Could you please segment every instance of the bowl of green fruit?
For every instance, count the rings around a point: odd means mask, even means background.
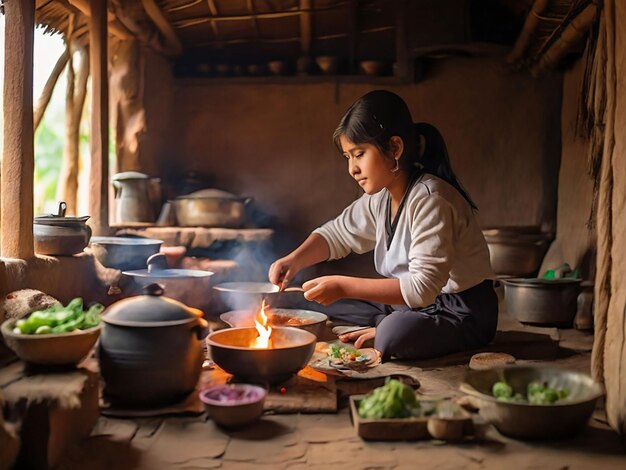
[[[61,366],[76,365],[87,356],[95,344],[100,334],[101,325],[100,316],[104,308],[101,304],[94,304],[85,309],[82,298],[75,298],[65,306],[59,303],[42,310],[33,312],[26,317],[19,319],[10,319],[2,323],[0,329],[6,343],[16,354],[22,360],[31,364],[49,366]]]
[[[480,399],[480,415],[496,427],[500,433],[511,437],[525,439],[557,439],[571,436],[585,427],[594,410],[597,399],[604,394],[603,388],[588,375],[580,372],[549,367],[510,366],[483,370],[469,370],[460,388],[465,393]]]

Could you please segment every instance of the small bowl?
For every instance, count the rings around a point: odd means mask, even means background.
[[[382,61],[369,60],[365,60],[360,62],[360,67],[362,71],[365,75],[372,76],[381,76],[387,74],[387,64]]]
[[[209,415],[215,422],[218,425],[225,428],[237,428],[252,424],[258,420],[263,414],[265,399],[267,395],[267,390],[260,386],[248,384],[229,384],[215,386],[202,390],[199,395]],[[228,395],[233,395],[233,399],[228,399]]]
[[[316,59],[316,63],[323,74],[328,75],[335,75],[338,71],[340,61],[339,57],[335,56],[318,56]]]
[[[286,61],[280,60],[275,60],[267,62],[267,67],[272,75],[287,75],[289,72],[289,67]]]
[[[61,366],[76,365],[90,353],[100,335],[101,325],[85,330],[77,330],[67,333],[35,335],[18,333],[13,332],[17,319],[10,319],[2,323],[0,329],[6,343],[16,354],[20,359],[31,364],[53,366]]]

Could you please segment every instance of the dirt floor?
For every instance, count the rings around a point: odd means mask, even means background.
[[[430,440],[411,442],[372,442],[360,440],[352,425],[346,396],[340,392],[338,412],[321,414],[265,414],[260,422],[242,431],[222,431],[205,415],[182,417],[127,419],[116,419],[102,416],[89,439],[67,453],[60,469],[200,469],[213,468],[236,469],[410,469],[418,468],[459,469],[618,469],[626,469],[626,454],[618,436],[607,426],[601,404],[585,430],[573,438],[557,441],[521,441],[503,437],[491,426],[487,426],[484,437],[456,444]],[[498,335],[490,349],[514,354],[518,363],[541,363],[588,372],[593,336],[580,331],[522,326],[505,314],[501,316]],[[459,385],[467,369],[471,353],[449,356],[433,361],[415,363],[414,372],[420,383],[418,393],[426,397],[460,397]]]

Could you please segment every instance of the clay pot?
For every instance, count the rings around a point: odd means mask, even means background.
[[[158,407],[177,402],[194,390],[198,381],[204,356],[201,340],[208,326],[200,311],[175,300],[164,296],[160,285],[152,284],[145,289],[147,294],[118,301],[107,308],[102,317],[103,325],[98,352],[101,373],[104,381],[104,396],[116,405],[140,408]]]

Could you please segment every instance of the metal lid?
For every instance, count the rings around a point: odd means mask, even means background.
[[[178,196],[176,199],[222,199],[237,201],[248,201],[252,198],[240,196],[222,190],[209,188],[208,189],[204,189],[185,195]]]
[[[204,278],[214,275],[214,273],[209,271],[200,270],[168,268],[166,257],[164,253],[156,253],[147,258],[147,269],[123,271],[123,274],[129,276],[155,280],[155,282],[160,279],[177,279]]]
[[[154,283],[145,287],[146,295],[141,295],[121,300],[109,306],[103,315],[102,320],[106,323],[123,326],[169,326],[186,323],[197,319],[199,315],[198,311],[187,306],[181,302],[168,297],[163,296],[164,291],[161,285]]]
[[[150,177],[146,174],[134,171],[128,171],[124,172],[118,173],[112,176],[112,180],[115,181],[131,180],[140,179],[149,179]]]
[[[571,278],[545,279],[544,278],[511,278],[507,279],[501,279],[501,282],[506,285],[512,286],[535,287],[549,287],[580,284],[583,279]]]
[[[61,201],[59,204],[57,214],[45,214],[34,217],[34,223],[38,224],[63,226],[72,225],[84,225],[86,221],[91,217],[89,216],[82,216],[78,217],[72,216],[65,216],[67,206],[66,202]]]

